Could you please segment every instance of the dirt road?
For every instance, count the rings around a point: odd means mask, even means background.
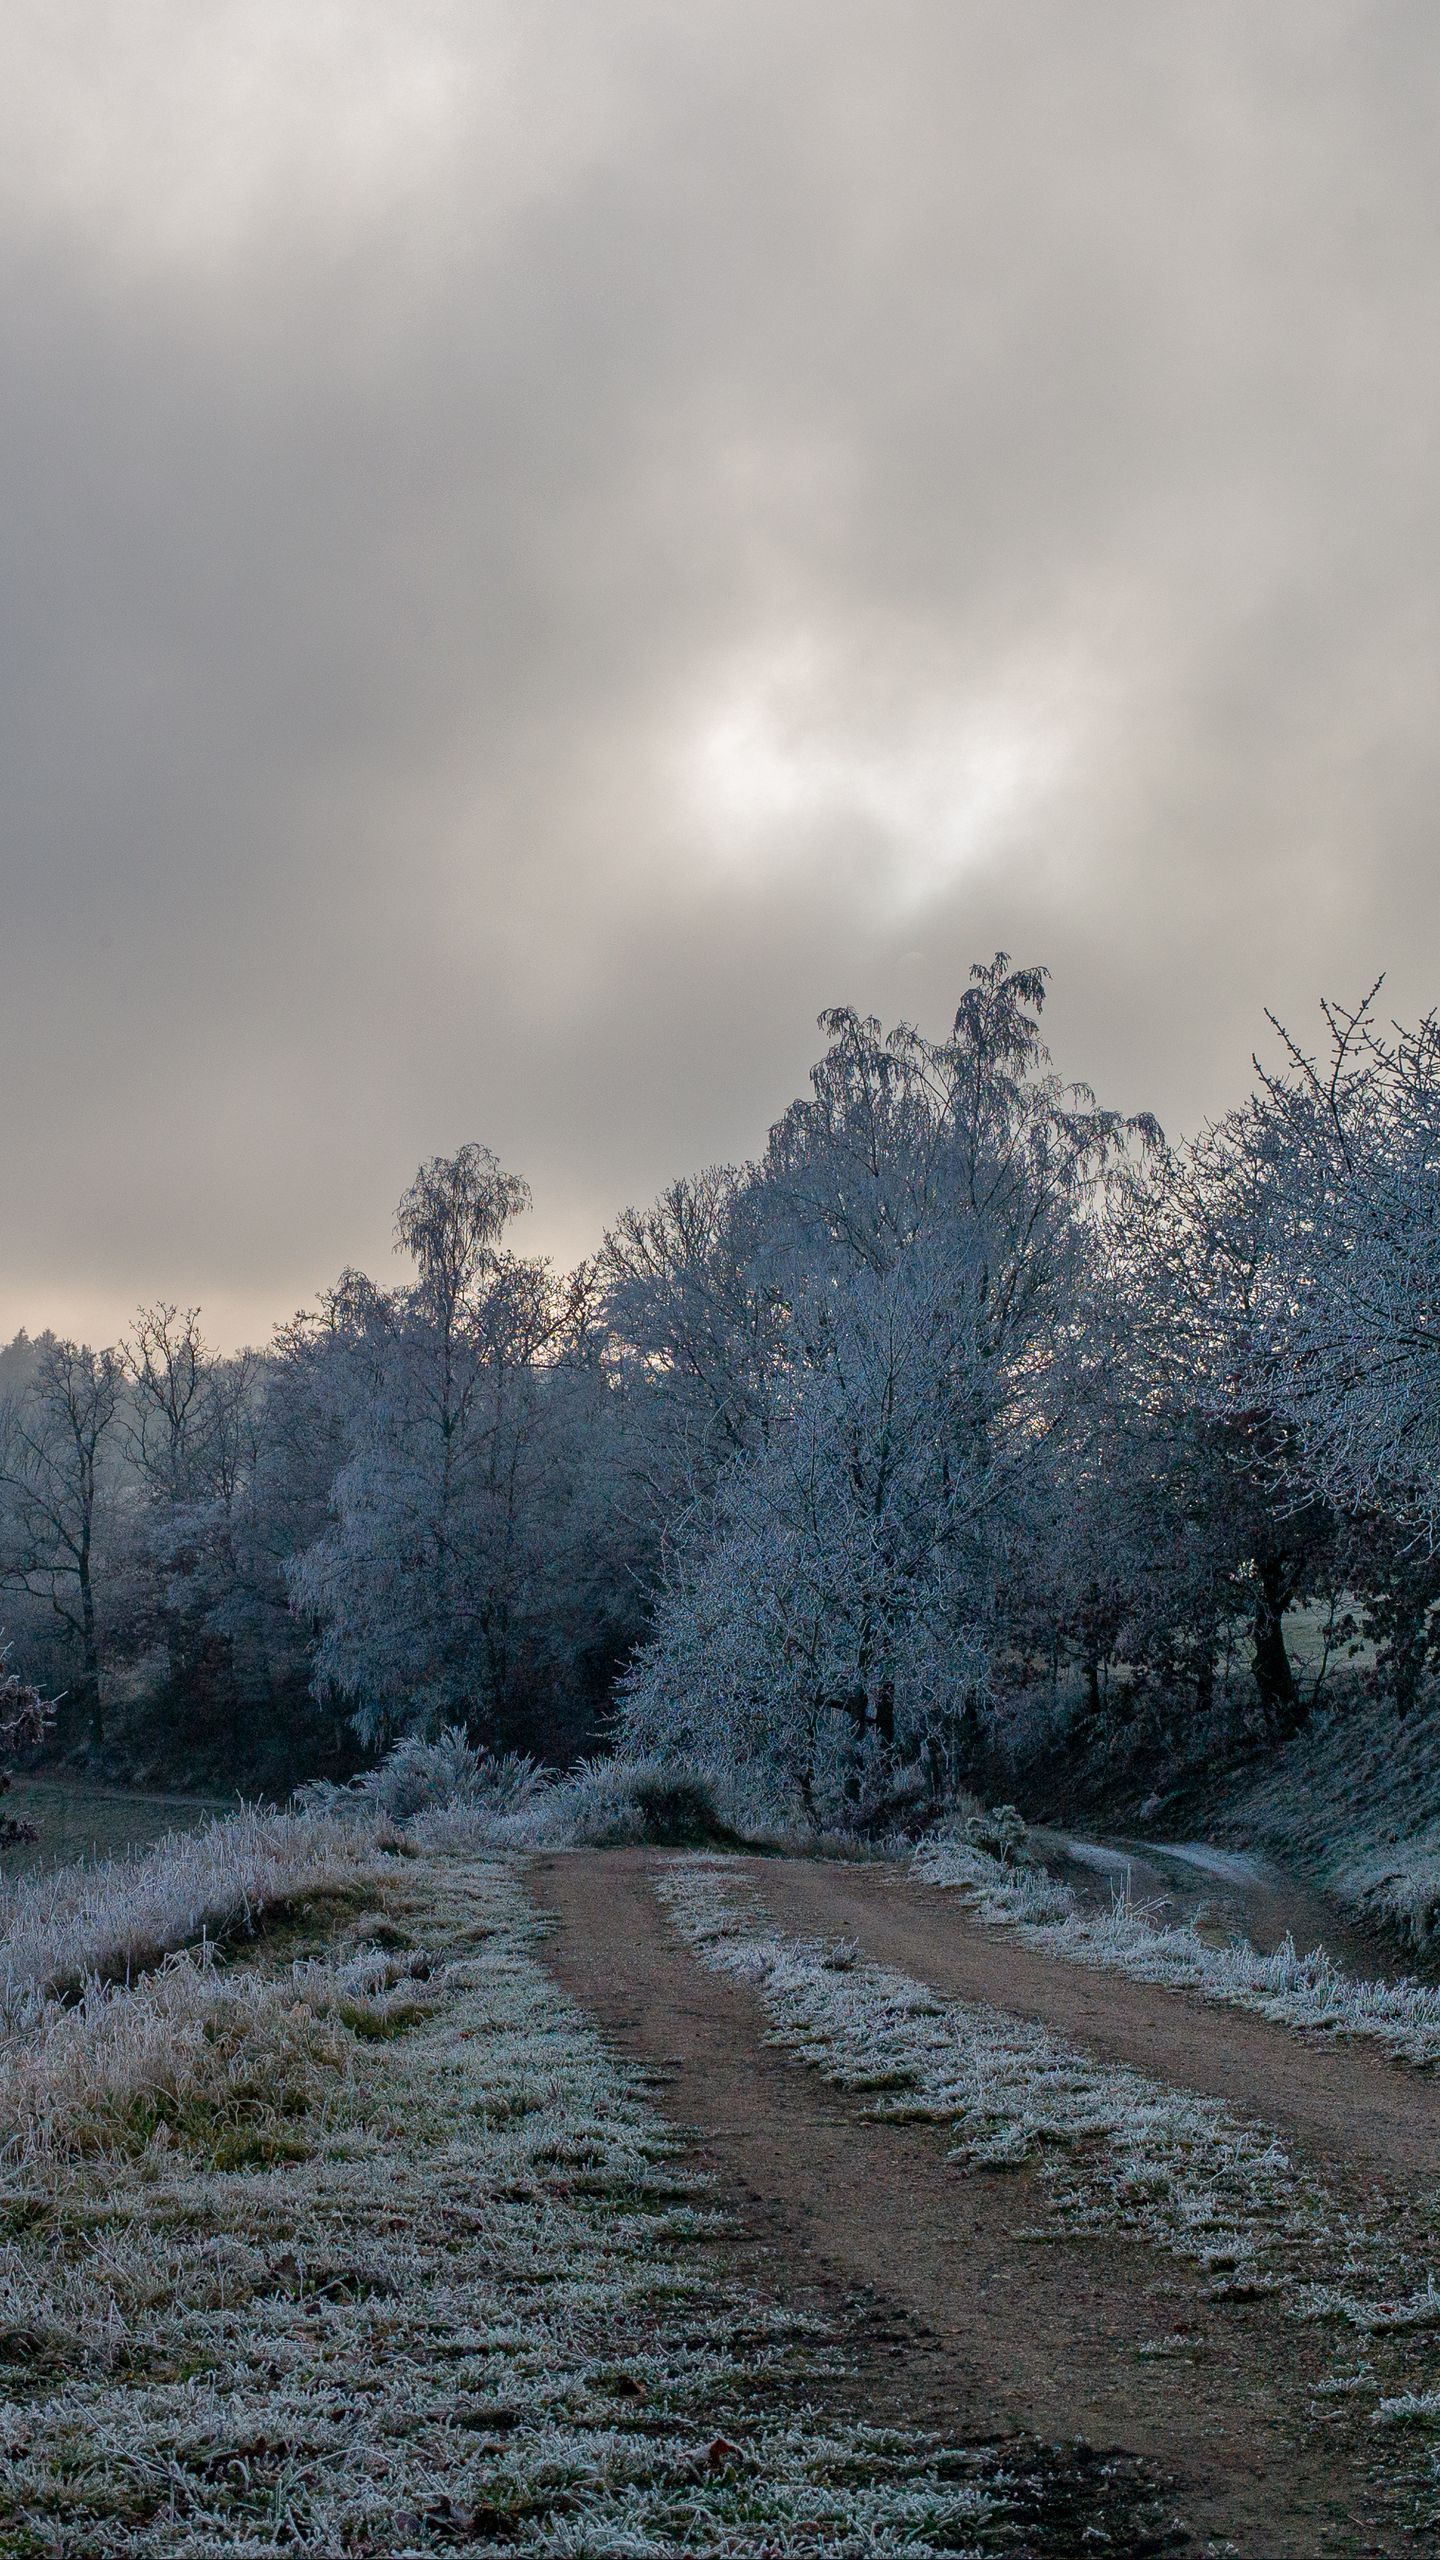
[[[914,1881],[903,1868],[791,1860],[737,1862],[784,1926],[853,1933],[866,1953],[960,1997],[982,2000],[1058,2030],[1106,2061],[1123,2062],[1261,2117],[1322,2166],[1331,2182],[1370,2194],[1378,2182],[1408,2193],[1440,2176],[1440,2076],[1410,2072],[1361,2045],[1330,2044],[1235,2010],[1220,2010],[1196,1996],[1057,1961],[967,1919],[958,1899]]]
[[[1176,2479],[1179,2508],[1199,2540],[1255,2560],[1319,2560],[1319,2554],[1397,2553],[1415,2548],[1371,2480],[1374,2438],[1341,2400],[1317,2424],[1311,2393],[1326,2367],[1327,2341],[1263,2302],[1209,2301],[1201,2278],[1125,2238],[1034,2238],[1043,2210],[1031,2175],[963,2174],[947,2161],[943,2130],[883,2122],[767,2045],[759,2003],[701,1966],[664,1921],[653,1890],[659,1852],[570,1853],[534,1861],[530,1889],[558,1923],[550,1958],[562,1981],[658,2079],[662,2105],[695,2136],[771,2285],[870,2306],[861,2330],[862,2381],[876,2411],[975,2437],[1014,2429],[1126,2447]],[[1232,2102],[1282,2127],[1345,2181],[1400,2192],[1434,2171],[1440,2092],[1360,2053],[1306,2047],[1284,2031],[1171,1994],[1052,1963],[968,1923],[955,1903],[887,1871],[790,1860],[733,1862],[783,1926],[854,1934],[868,1952],[937,1987],[1052,2024],[1099,2054]]]
[[[1272,1952],[1288,1937],[1302,1953],[1321,1947],[1345,1971],[1390,1980],[1415,1970],[1397,1949],[1351,1922],[1334,1904],[1265,1858],[1194,1844],[1167,1844],[1118,1838],[1091,1842],[1071,1834],[1031,1828],[1030,1843],[1046,1865],[1091,1910],[1106,1911],[1117,1891],[1152,1909],[1163,1924],[1213,1926],[1220,1940],[1237,1933],[1263,1952]]]

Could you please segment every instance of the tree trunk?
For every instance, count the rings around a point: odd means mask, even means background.
[[[1426,1602],[1416,1607],[1404,1607],[1393,1611],[1389,1642],[1389,1677],[1395,1708],[1399,1718],[1406,1718],[1415,1706],[1426,1661],[1429,1611]]]
[[[100,1662],[90,1565],[90,1520],[88,1504],[77,1563],[77,1573],[82,1623],[83,1699],[88,1708],[91,1741],[97,1748],[103,1745],[105,1737],[100,1681]]]
[[[1273,1557],[1257,1561],[1255,1602],[1252,1633],[1252,1670],[1266,1723],[1280,1735],[1294,1731],[1303,1720],[1294,1673],[1284,1638],[1284,1614],[1290,1594],[1283,1564]]]

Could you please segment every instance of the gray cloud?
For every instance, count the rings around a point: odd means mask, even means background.
[[[1440,30],[1425,0],[1213,0],[889,0],[581,0],[276,4],[19,0],[0,35],[0,571],[1,1328],[53,1319],[107,1333],[156,1292],[202,1299],[223,1337],[257,1333],[350,1258],[383,1263],[391,1205],[418,1155],[479,1135],[534,1181],[537,1241],[579,1252],[611,1211],[686,1164],[752,1147],[803,1076],[826,1001],[944,1021],[971,958],[1001,944],[1054,968],[1053,1038],[1062,1066],[1180,1126],[1235,1096],[1268,1002],[1295,1016],[1387,966],[1402,1011],[1436,996],[1440,429]]]

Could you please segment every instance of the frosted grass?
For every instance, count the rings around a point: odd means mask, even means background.
[[[1388,1928],[1422,1954],[1440,1952],[1440,1717],[1429,1711],[1401,1717],[1389,1700],[1348,1697],[1342,1706],[1313,1715],[1301,1733],[1267,1764],[1264,1775],[1231,1791],[1226,1827],[1289,1860],[1364,1921]]]
[[[1048,2030],[986,2005],[944,1998],[899,1971],[861,1959],[852,1945],[783,1934],[729,1882],[718,1865],[688,1862],[668,1871],[658,1887],[678,1927],[707,1963],[750,1984],[760,1994],[780,2042],[840,2085],[876,2097],[877,2111],[895,2120],[926,2119],[946,2126],[958,2161],[991,2168],[1035,2167],[1053,2208],[1072,2226],[1125,2229],[1199,2266],[1222,2292],[1273,2290],[1333,2215],[1318,2186],[1299,2171],[1277,2136],[1208,2099],[1147,2078],[1126,2066],[1098,2062]]]
[[[315,1817],[245,1811],[169,1835],[141,1856],[60,1868],[0,1882],[0,2034],[34,2025],[49,2000],[82,1992],[87,1986],[129,1982],[179,1949],[247,1931],[296,1899],[363,1883],[374,1871],[378,1849],[377,1832]]]
[[[834,2362],[812,2325],[757,2302],[715,2267],[712,2208],[641,2087],[538,1963],[539,1928],[508,1865],[430,1857],[388,1861],[374,1901],[327,1951],[273,1971],[188,1957],[67,2012],[65,2055],[89,2094],[53,2121],[109,2127],[103,2161],[55,2138],[14,2145],[0,2172],[0,2543],[62,2560],[259,2560],[440,2552],[480,2542],[582,2560],[816,2551],[856,2560],[1033,2549],[1012,2502],[1024,2448],[965,2450],[825,2417],[807,2402]],[[222,2165],[225,2055],[246,2042],[271,2108],[259,2127],[298,2137],[295,2153]],[[138,2060],[103,2105],[128,2018]],[[36,2075],[62,2054],[42,2039],[27,2059]],[[214,2068],[185,2062],[194,2026]],[[134,2114],[144,2092],[176,2101]]]

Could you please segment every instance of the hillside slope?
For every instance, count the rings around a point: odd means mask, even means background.
[[[1410,1953],[1428,1960],[1440,1957],[1440,1712],[1400,1717],[1388,1701],[1376,1700],[1319,1715],[1257,1775],[1252,1772],[1223,1795],[1215,1827],[1230,1841],[1267,1850],[1311,1879],[1347,1910],[1400,1939]]]

